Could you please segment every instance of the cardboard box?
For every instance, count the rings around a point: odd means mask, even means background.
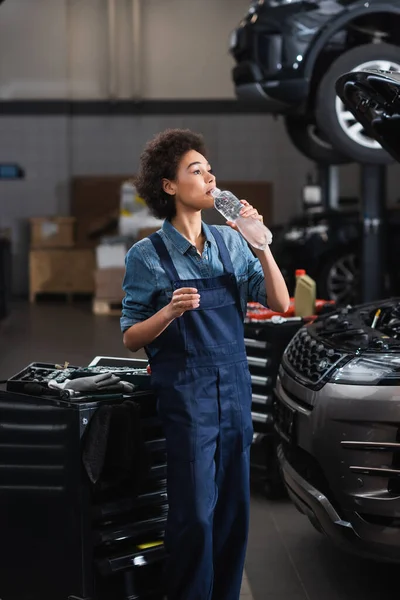
[[[89,249],[77,249],[36,249],[30,251],[30,300],[34,301],[37,294],[42,293],[89,294],[94,293],[94,282],[95,260],[94,252]]]
[[[132,179],[132,175],[118,175],[114,176],[77,176],[72,179],[70,214],[76,218],[76,242],[79,247],[93,247],[99,244],[101,237],[116,235],[118,231],[118,227],[120,208],[120,193],[122,182]]]
[[[125,268],[109,268],[105,269],[97,269],[94,276],[95,282],[95,299],[104,300],[113,303],[121,302],[124,296],[124,293],[122,289],[122,285],[125,273]]]
[[[0,240],[6,240],[10,242],[12,241],[12,229],[10,228],[0,228]]]
[[[155,227],[157,228],[144,228],[139,230],[137,237],[137,241],[138,241],[148,236],[157,231],[159,231],[160,227]]]
[[[96,246],[96,261],[97,269],[124,268],[125,264],[125,258],[127,251],[127,245],[123,243],[109,244],[104,243]]]
[[[75,242],[74,233],[75,218],[71,217],[39,217],[30,219],[31,236],[30,237],[30,245],[32,249],[49,248],[56,248],[73,247]]]

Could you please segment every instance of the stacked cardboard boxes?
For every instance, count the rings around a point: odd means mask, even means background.
[[[125,256],[131,245],[135,242],[147,236],[158,229],[158,228],[147,228],[141,229],[135,239],[119,237],[105,238],[96,248],[95,294],[93,302],[93,312],[98,315],[112,315],[119,316],[121,311],[121,305],[124,294],[122,287],[125,271]]]
[[[122,286],[125,270],[125,255],[132,243],[148,235],[159,228],[146,228],[144,223],[142,229],[130,240],[120,237],[118,228],[121,204],[121,187],[127,180],[134,181],[133,177],[126,175],[114,175],[112,176],[83,176],[75,177],[72,182],[71,213],[76,220],[76,240],[80,248],[92,248],[95,252],[96,260],[94,278],[94,291],[93,312],[97,314],[120,314],[123,295]],[[272,209],[273,187],[270,182],[228,182],[218,181],[219,187],[230,190],[240,198],[245,198],[263,214],[265,223],[272,225]],[[207,222],[225,223],[222,218],[215,210],[214,213],[205,213],[204,217]]]
[[[75,244],[75,219],[71,217],[43,217],[30,219],[30,232],[31,230],[29,265],[30,289],[30,301],[34,302],[38,294],[44,293],[51,294],[66,294],[70,299],[75,294],[92,294],[94,290],[94,275],[95,263],[93,250],[89,248],[78,248]]]
[[[108,239],[110,240],[105,239],[96,249],[95,293],[93,304],[93,312],[98,315],[119,315],[121,311],[121,305],[123,297],[122,285],[125,271],[125,256],[130,244],[128,240],[113,238]]]
[[[133,180],[131,176],[125,175],[113,176],[83,176],[75,177],[72,182],[71,213],[76,219],[76,239],[80,246],[95,249],[95,259],[93,313],[100,315],[120,315],[123,296],[122,286],[125,270],[125,255],[131,245],[149,233],[148,231],[139,232],[135,239],[119,235],[118,227],[120,218],[121,190],[124,182]]]

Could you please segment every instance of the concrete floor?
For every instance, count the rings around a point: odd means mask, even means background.
[[[398,566],[374,563],[358,559],[338,551],[321,535],[317,533],[305,517],[298,513],[288,500],[272,502],[254,492],[252,497],[250,534],[242,596],[244,600],[366,600],[388,600],[393,598],[394,591],[397,587]],[[79,365],[87,365],[95,355],[120,356],[131,356],[122,345],[118,317],[97,317],[91,314],[90,305],[86,303],[66,304],[62,302],[31,305],[22,302],[15,305],[11,316],[0,324],[0,379],[5,380],[31,362],[68,362]],[[140,359],[144,354],[137,353]]]

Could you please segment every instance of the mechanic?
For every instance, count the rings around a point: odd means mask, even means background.
[[[251,415],[251,382],[245,350],[243,322],[248,298],[281,312],[288,310],[289,297],[285,282],[269,248],[264,251],[255,250],[255,257],[233,222],[229,226],[207,226],[202,220],[202,210],[213,207],[212,189],[216,187],[215,177],[207,160],[202,136],[187,130],[167,130],[150,141],[142,154],[136,184],[138,192],[156,216],[165,220],[161,230],[134,244],[127,254],[121,327],[125,346],[134,352],[144,347],[150,362],[152,385],[158,396],[159,415],[163,423],[167,447],[167,484],[169,507],[165,544],[167,553],[166,586],[169,600],[239,600],[248,533],[249,511],[249,460],[253,431]],[[243,199],[242,217],[262,220],[256,209]]]

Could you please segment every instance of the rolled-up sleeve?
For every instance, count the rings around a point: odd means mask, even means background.
[[[247,262],[248,286],[248,295],[250,300],[257,302],[267,307],[267,295],[263,270],[260,261],[254,256],[245,240],[243,240],[243,250],[245,258]]]
[[[121,331],[124,332],[130,327],[136,323],[141,322],[152,316],[155,312],[154,305],[154,297],[156,292],[155,277],[150,264],[145,258],[139,246],[134,245],[128,252],[125,259],[125,274],[122,287],[125,293],[125,296],[122,302],[122,315],[120,321]]]

